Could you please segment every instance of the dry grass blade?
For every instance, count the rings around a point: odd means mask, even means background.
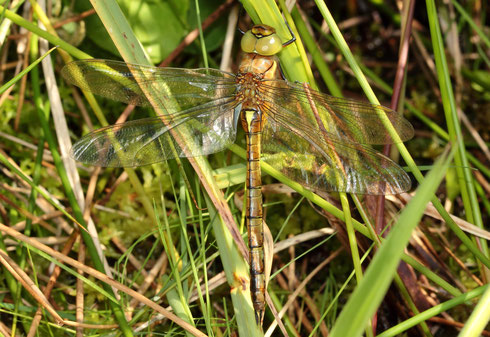
[[[84,283],[82,279],[78,278],[76,284],[76,320],[78,324],[83,324],[84,318]],[[81,265],[85,263],[86,254],[86,250],[85,245],[81,241],[78,254],[78,261]],[[82,326],[77,326],[76,331],[77,337],[83,337],[84,332]],[[83,275],[83,271],[77,268],[77,272],[81,275]]]
[[[309,281],[318,273],[328,264],[339,255],[343,248],[339,248],[339,249],[335,251],[326,259],[316,267],[299,285],[295,286],[294,292],[289,295],[288,300],[283,307],[279,313],[280,319],[286,312],[300,294],[305,291],[305,288]],[[267,337],[271,336],[277,324],[275,320],[269,327],[264,335]]]
[[[54,258],[62,262],[70,265],[104,282],[121,291],[122,291],[160,313],[180,326],[184,329],[192,333],[196,336],[200,336],[204,337],[205,335],[191,325],[144,296],[130,288],[115,281],[104,274],[87,266],[52,249],[51,248],[41,244],[34,240],[2,224],[0,224],[0,230],[16,239],[21,241],[48,254]],[[64,324],[72,324],[68,322],[61,319]]]
[[[60,275],[61,269],[59,266],[55,266],[53,271],[46,286],[43,290],[43,292],[47,298],[49,298],[53,289],[54,289],[58,276]],[[32,321],[29,332],[28,331],[27,337],[32,337],[36,335],[37,329],[41,321],[42,317],[42,311],[40,306],[36,312]],[[74,231],[62,249],[61,254],[68,255],[72,248],[78,236],[78,233]]]
[[[143,295],[148,289],[154,281],[159,274],[163,274],[163,271],[167,268],[168,259],[166,254],[162,254],[155,263],[149,272],[146,272],[142,267],[137,269],[142,271],[142,273],[145,277],[142,283],[138,285],[138,292]],[[137,299],[132,299],[129,305],[128,311],[131,313],[138,303]]]
[[[490,240],[490,232],[475,226],[467,221],[458,217],[454,215],[450,215],[454,221],[462,230],[466,232],[487,240]],[[409,194],[403,194],[398,196],[387,196],[387,198],[393,202],[398,204],[402,207],[409,202],[413,197]],[[426,209],[424,214],[433,218],[443,221],[443,219],[440,215],[435,208],[432,203],[429,203]]]
[[[0,263],[4,266],[6,270],[10,272],[22,285],[36,300],[36,301],[50,313],[58,324],[63,324],[64,320],[60,317],[56,311],[51,305],[43,293],[22,269],[8,256],[7,252],[0,249]],[[2,227],[5,225],[1,225]]]

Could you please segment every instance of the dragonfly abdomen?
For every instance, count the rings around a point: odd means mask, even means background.
[[[251,282],[250,287],[253,305],[256,312],[256,317],[259,322],[265,309],[265,285],[264,262],[264,254],[263,243],[264,239],[263,226],[262,189],[260,162],[261,148],[262,120],[263,116],[259,110],[252,108],[244,108],[241,112],[241,123],[246,133],[247,151],[247,170],[246,185],[247,189],[246,200],[246,222],[248,230],[249,257]]]

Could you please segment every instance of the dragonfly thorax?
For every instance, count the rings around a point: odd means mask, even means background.
[[[251,107],[256,106],[262,104],[262,99],[260,93],[260,87],[262,83],[263,78],[263,74],[239,73],[236,78],[237,82],[239,85],[239,90],[236,96],[236,100],[242,103],[244,107]]]
[[[252,53],[248,53],[243,55],[239,68],[239,73],[243,74],[246,73],[250,73],[254,75],[262,75],[261,79],[269,79],[280,78],[280,74],[278,72],[278,60],[276,56],[264,56]]]

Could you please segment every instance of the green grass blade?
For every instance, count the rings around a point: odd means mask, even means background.
[[[307,30],[305,23],[304,23],[298,10],[294,8],[291,14],[297,27],[298,31],[316,66],[331,95],[338,97],[343,97],[342,91],[325,61],[322,53],[313,39]]]
[[[247,0],[242,1],[243,6],[254,22],[258,24],[261,23],[269,25],[275,28],[279,36],[284,41],[291,39],[291,34],[288,29],[276,3],[272,0],[259,1]],[[315,87],[309,64],[305,64],[300,60],[303,60],[303,52],[298,49],[302,47],[299,40],[281,51],[278,55],[281,63],[281,68],[288,79],[297,81],[306,82]]]
[[[444,156],[438,161],[423,183],[419,187],[415,196],[404,209],[395,225],[381,246],[367,269],[363,279],[353,293],[337,320],[331,332],[330,336],[334,337],[347,336],[353,337],[360,336],[366,324],[375,311],[382,300],[392,280],[405,248],[409,241],[413,230],[417,225],[423,214],[424,209],[443,178],[453,154],[449,156]]]
[[[489,47],[490,49],[490,39],[488,38],[488,34],[487,34],[480,29],[480,28],[471,17],[457,1],[453,0],[451,2],[464,20],[465,20],[478,35],[480,39],[484,42],[488,49]]]
[[[0,5],[0,11],[4,12],[7,19],[9,19],[16,24],[45,39],[53,45],[57,46],[62,49],[74,56],[81,59],[88,58],[91,56],[74,47],[65,41],[47,32],[31,22],[26,20],[20,16]]]
[[[46,57],[53,51],[57,48],[55,47],[54,47],[49,50],[46,53],[36,60],[23,70],[16,76],[0,87],[0,94],[2,94],[9,88],[17,82],[35,67]]]
[[[458,337],[478,337],[487,325],[490,319],[490,287],[488,287],[473,311],[470,317],[465,324]]]
[[[248,279],[248,268],[240,269],[237,259],[241,259],[240,254],[236,245],[230,244],[233,240],[229,230],[237,230],[233,227],[235,222],[219,188],[213,178],[211,168],[205,158],[201,157],[189,158],[189,160],[198,175],[212,203],[207,204],[210,210],[215,207],[219,212],[219,216],[214,218],[213,224],[214,232],[218,242],[218,247],[223,264],[230,286],[235,287],[236,279]],[[126,62],[146,65],[150,64],[145,54],[116,2],[112,0],[97,2],[93,2],[94,7],[122,56]],[[235,311],[237,318],[249,322],[254,321],[254,314],[249,293],[239,291],[232,295]],[[253,327],[239,324],[239,329],[248,329],[248,333],[242,335],[256,336],[259,330]],[[233,257],[230,261],[227,257]],[[165,114],[163,109],[160,113]],[[220,226],[220,230],[215,229]]]
[[[452,81],[450,76],[445,54],[446,51],[438,22],[439,19],[434,0],[428,0],[426,3],[433,49],[442,101],[451,142],[453,142],[458,149],[455,159],[455,167],[460,185],[462,198],[468,221],[483,229],[483,224],[477,196],[473,182],[473,177],[466,153],[461,127],[459,121],[455,99],[452,87]],[[489,252],[486,240],[480,239],[481,252],[488,258]],[[490,274],[487,269],[487,278]]]
[[[445,302],[439,304],[415,316],[410,318],[399,324],[381,333],[376,337],[389,337],[398,336],[405,331],[430,318],[438,315],[457,306],[465,303],[468,301],[481,295],[490,288],[489,284],[474,289],[452,299]]]
[[[375,104],[379,103],[358,65],[333,18],[324,2],[317,0],[316,2],[326,21],[339,47],[354,73],[370,102]],[[490,269],[490,261],[486,249],[482,252],[472,241],[455,223],[451,218],[438,199],[434,196],[431,200],[438,211],[451,229],[476,257],[482,263]],[[418,181],[422,182],[424,178],[404,144],[399,141],[396,145],[401,155]],[[393,139],[398,139],[398,135],[389,122],[384,125]],[[475,198],[471,198],[472,212],[479,212],[477,203]],[[469,188],[474,190],[472,183],[468,183],[469,178],[465,178],[466,184],[470,185]],[[469,168],[468,161],[462,163],[467,168]],[[481,244],[486,248],[486,243]],[[437,21],[437,14],[434,19]],[[463,172],[468,173],[468,169]],[[382,118],[383,122],[387,119]],[[439,42],[438,46],[442,46]],[[459,158],[457,155],[455,158]]]

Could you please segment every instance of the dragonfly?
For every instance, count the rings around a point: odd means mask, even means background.
[[[199,69],[163,68],[97,59],[75,61],[66,65],[61,71],[65,79],[76,86],[107,98],[138,106],[163,107],[165,112],[156,116],[108,126],[86,134],[73,145],[72,154],[76,160],[95,166],[110,167],[137,167],[180,157],[204,156],[224,150],[235,142],[239,125],[243,128],[246,140],[247,167],[246,174],[246,221],[248,236],[251,298],[258,323],[265,310],[264,239],[261,170],[261,160],[286,176],[315,192],[342,192],[377,195],[403,193],[411,188],[410,178],[398,164],[372,148],[371,144],[383,144],[409,140],[413,135],[413,127],[400,113],[385,107],[355,100],[339,98],[316,91],[305,84],[289,82],[283,78],[277,54],[290,42],[283,43],[273,27],[261,24],[253,26],[241,39],[242,58],[236,73],[204,68]],[[398,139],[391,138],[385,128],[387,122],[391,124],[398,135]]]

